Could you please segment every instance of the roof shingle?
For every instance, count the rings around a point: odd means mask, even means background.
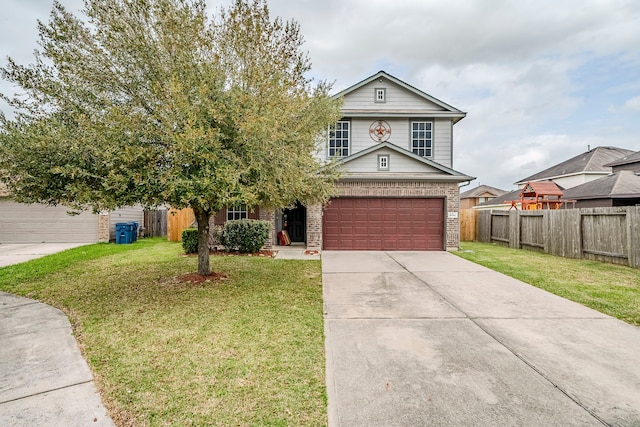
[[[586,152],[537,173],[526,178],[520,180],[515,184],[521,184],[530,181],[535,181],[553,178],[561,176],[576,174],[583,172],[611,172],[611,167],[606,165],[632,153],[633,151],[616,147],[596,147]]]

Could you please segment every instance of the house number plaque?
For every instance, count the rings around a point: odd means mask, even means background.
[[[369,133],[371,138],[375,141],[380,142],[384,142],[388,140],[391,134],[391,128],[389,124],[385,121],[381,120],[377,120],[372,123],[369,128]]]

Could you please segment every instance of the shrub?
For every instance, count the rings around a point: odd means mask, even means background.
[[[209,249],[211,250],[220,246],[223,246],[222,239],[223,226],[215,225],[210,228],[208,243]]]
[[[187,228],[182,231],[182,245],[183,249],[186,254],[192,254],[198,252],[198,230],[195,228]]]
[[[221,237],[222,244],[229,250],[238,250],[244,253],[253,253],[259,251],[267,241],[270,227],[269,221],[255,220],[244,219],[238,220],[227,221],[224,227]]]

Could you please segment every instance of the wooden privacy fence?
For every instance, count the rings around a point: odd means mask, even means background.
[[[179,210],[173,209],[169,210],[167,221],[167,237],[168,241],[178,242],[182,240],[181,236],[183,229],[190,227],[195,221],[195,216],[192,209],[188,208]]]
[[[166,208],[161,210],[144,210],[144,232],[143,237],[156,237],[167,236],[167,212]]]
[[[460,241],[472,241],[476,240],[477,218],[478,210],[470,209],[460,209]]]
[[[555,255],[571,258],[583,258],[629,265],[640,269],[640,206],[630,207],[548,210],[529,211],[513,210],[507,211],[501,210],[479,211],[477,223],[477,240],[481,242],[500,242],[514,248],[536,250]]]

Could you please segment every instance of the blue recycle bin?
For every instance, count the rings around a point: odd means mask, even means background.
[[[135,222],[130,222],[126,224],[130,224],[132,228],[131,231],[132,234],[131,235],[132,242],[133,242],[137,241],[137,237],[138,233],[139,223],[134,221]]]
[[[115,223],[116,233],[116,244],[129,244],[134,241],[133,230],[134,228],[133,223]]]

